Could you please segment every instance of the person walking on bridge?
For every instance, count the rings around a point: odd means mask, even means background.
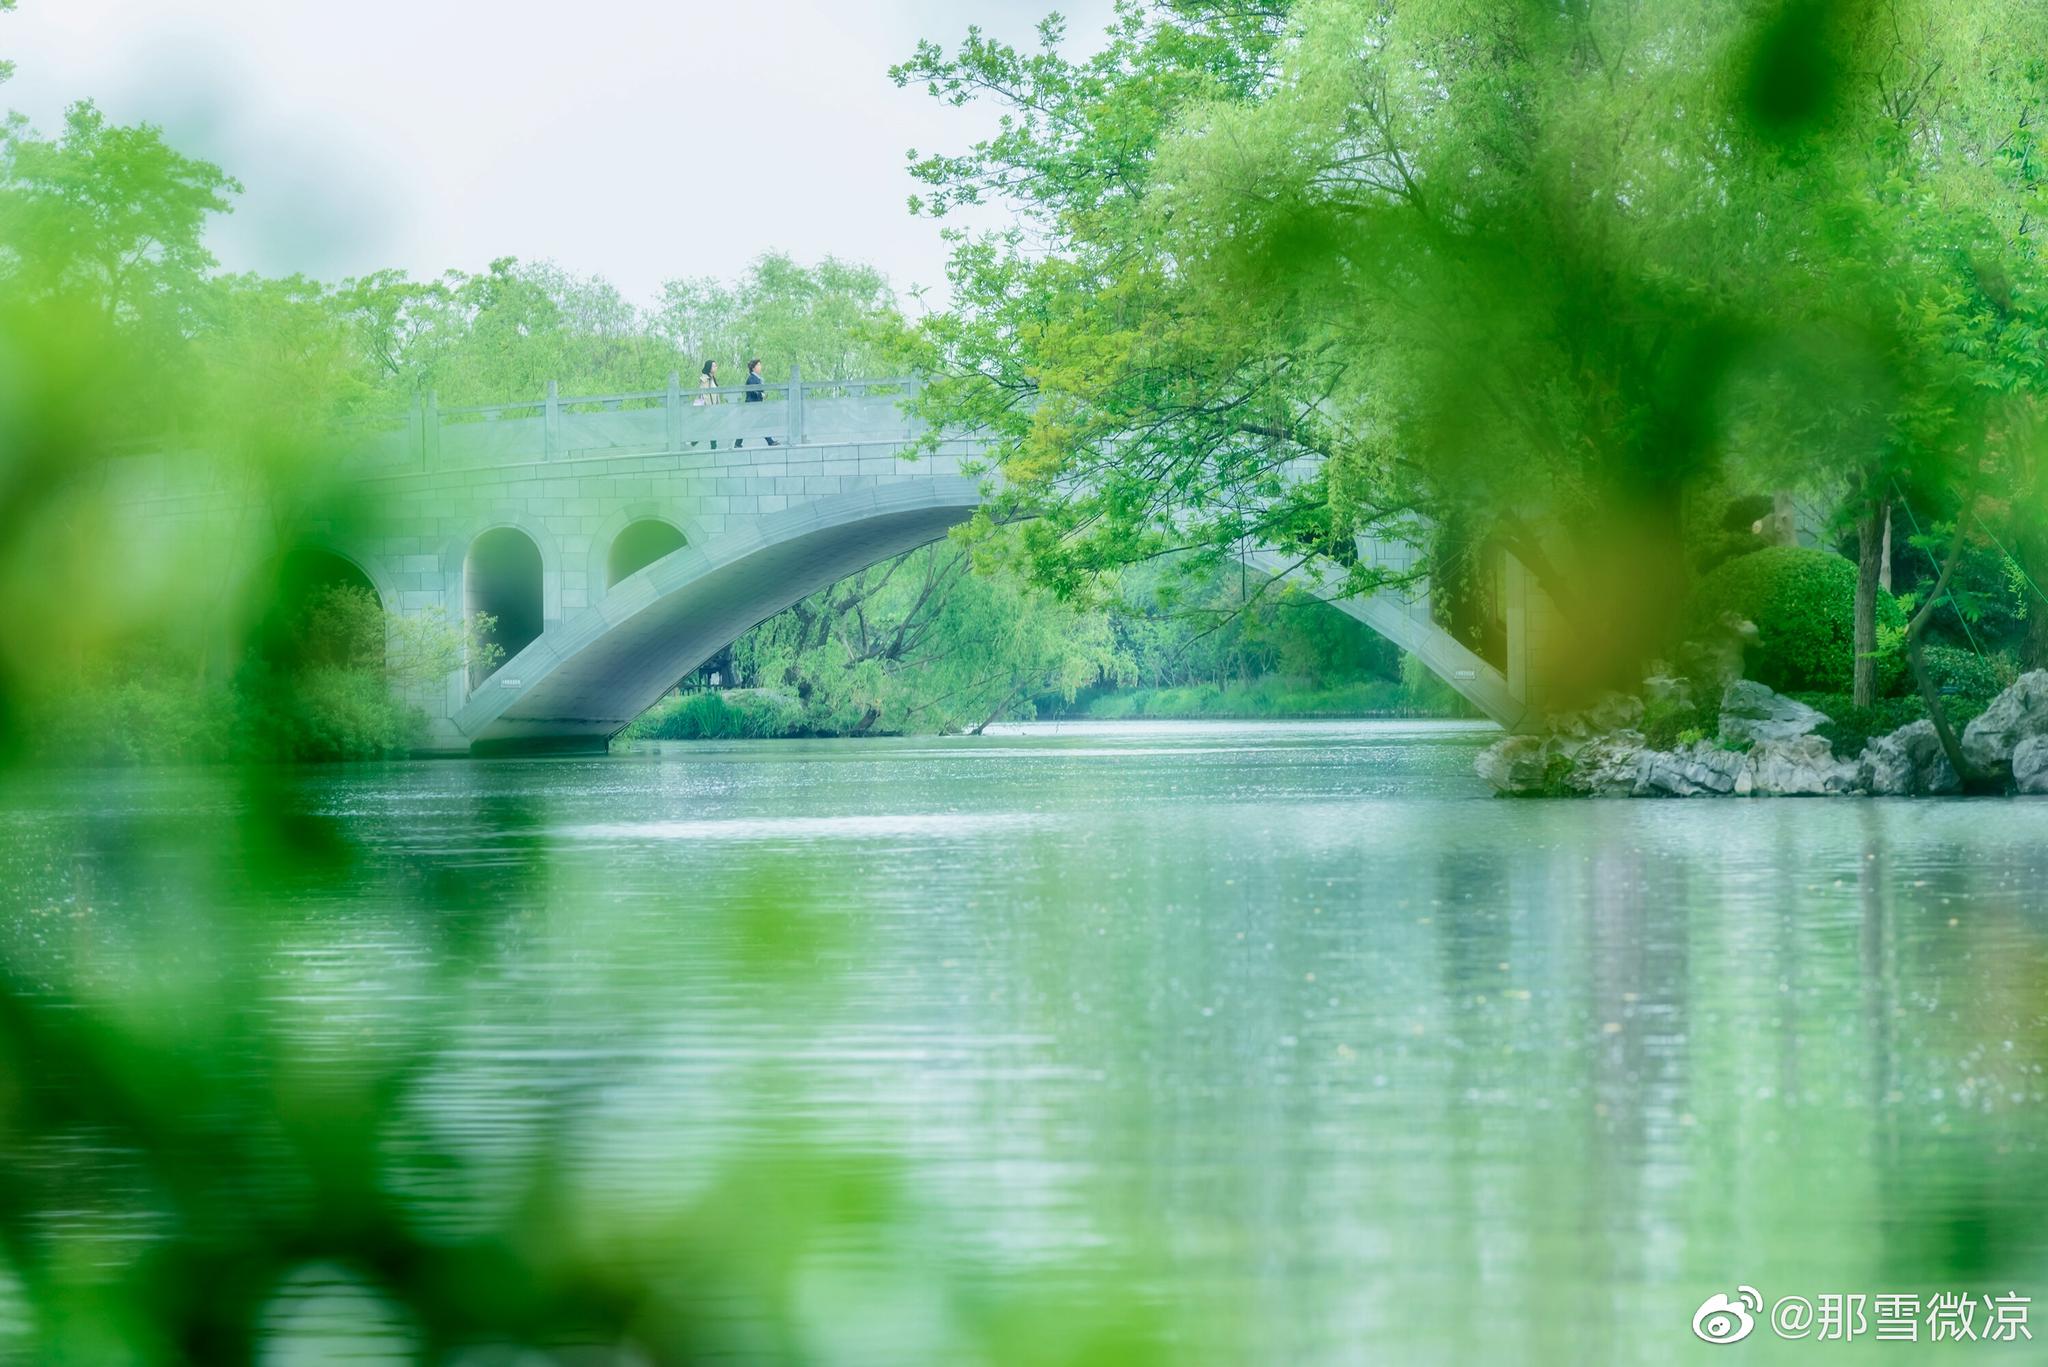
[[[699,383],[700,392],[693,401],[693,406],[704,407],[715,405],[720,402],[720,397],[717,393],[716,360],[706,360],[700,372]],[[714,439],[710,443],[711,449],[717,449],[718,442]],[[693,447],[698,443],[693,441],[689,444]]]
[[[745,382],[746,391],[745,401],[749,403],[763,402],[765,398],[765,381],[761,374],[762,361],[757,357],[748,361],[748,373]],[[772,447],[780,444],[772,437],[765,437],[766,444]],[[736,440],[735,447],[741,443]]]

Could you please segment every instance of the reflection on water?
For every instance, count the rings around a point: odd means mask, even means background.
[[[554,833],[572,841],[632,840],[747,841],[813,842],[840,839],[875,839],[912,840],[948,837],[969,838],[1029,824],[1031,817],[1017,814],[900,813],[896,814],[799,817],[712,818],[699,820],[630,821],[577,825]]]
[[[1469,771],[1483,729],[1426,724],[1152,724],[1019,727],[979,740],[716,744],[587,761],[436,763],[287,775],[259,793],[204,775],[63,776],[20,781],[5,801],[6,946],[27,979],[158,1012],[240,983],[273,1038],[333,1087],[426,1039],[381,1142],[404,1218],[447,1239],[502,1226],[537,1163],[558,1168],[585,1236],[616,1258],[673,1258],[680,1227],[741,1249],[683,1291],[739,1359],[756,1349],[829,1361],[955,1361],[991,1344],[1056,1346],[1070,1324],[1120,1318],[1187,1361],[1654,1362],[1695,1356],[1691,1312],[1710,1291],[2048,1293],[2043,1067],[2048,1041],[2048,802],[1515,803],[1491,799]],[[157,1203],[126,1157],[79,1138],[18,1159],[69,1174],[38,1232],[113,1278],[155,1237]],[[274,1348],[346,1341],[366,1354],[411,1351],[422,1332],[359,1269],[313,1262],[270,1295]],[[254,803],[281,818],[287,874],[261,892],[261,933],[222,939],[194,909],[234,903],[182,829],[241,830]],[[1739,1351],[1792,1361],[1813,1347],[1759,1338]],[[28,1311],[0,1295],[0,1332]],[[1004,1321],[1010,1301],[1050,1312]]]

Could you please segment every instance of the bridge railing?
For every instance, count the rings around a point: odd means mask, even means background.
[[[366,474],[450,471],[750,444],[796,445],[903,439],[916,433],[901,407],[919,383],[911,376],[806,381],[795,371],[788,380],[756,385],[695,386],[673,373],[665,390],[564,397],[552,381],[541,398],[501,404],[442,408],[433,392],[416,399],[402,426],[366,427],[349,435],[350,464]]]

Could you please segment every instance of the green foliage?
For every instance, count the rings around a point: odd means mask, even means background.
[[[92,764],[184,762],[364,760],[404,755],[424,740],[426,714],[406,696],[413,690],[437,685],[472,652],[488,660],[490,648],[477,634],[489,629],[489,617],[456,626],[435,613],[404,617],[385,611],[368,589],[334,585],[311,594],[273,629],[257,631],[231,681],[210,683],[185,651],[146,641],[97,674],[67,680],[38,699],[27,728],[34,754],[54,762]]]
[[[175,325],[178,302],[215,263],[202,242],[209,217],[224,210],[240,185],[215,165],[176,153],[153,125],[114,125],[88,100],[67,109],[63,135],[51,141],[35,134],[18,114],[0,122],[0,281],[27,298],[80,301],[109,318],[159,331]]]
[[[1687,743],[1685,737],[1704,735],[1711,719],[1694,702],[1666,697],[1647,699],[1640,728],[1648,745],[1653,749],[1668,750]]]
[[[792,364],[800,366],[805,379],[818,381],[908,374],[920,356],[917,344],[899,313],[897,300],[886,277],[873,267],[829,258],[808,269],[777,252],[757,258],[735,283],[702,276],[668,281],[649,324],[683,356],[687,373],[699,370],[705,359],[718,359],[723,382],[739,383],[748,358],[768,357],[770,377],[784,376]]]
[[[503,663],[505,651],[494,639],[496,617],[482,612],[455,621],[439,606],[404,614],[385,612],[380,615],[384,639],[383,672],[393,688],[403,691],[436,687],[452,673],[470,664],[485,678]],[[363,665],[375,657],[367,653],[356,657]]]
[[[283,637],[257,641],[236,680],[241,705],[240,744],[252,755],[295,761],[355,760],[402,756],[424,740],[426,713],[407,697],[411,691],[436,686],[467,659],[475,659],[487,673],[503,655],[488,641],[492,622],[488,615],[453,624],[440,612],[405,617],[383,608],[372,590],[339,584],[316,591],[295,608]]]
[[[1365,678],[1390,679],[1397,676],[1399,653],[1383,638],[1298,585],[1275,582],[1228,562],[1214,566],[1184,559],[1155,562],[1122,573],[1105,605],[1119,649],[1130,659],[1134,682],[1143,687],[1174,687],[1202,681],[1218,686],[1268,675],[1294,676],[1314,688]]]
[[[993,561],[981,572],[970,572],[969,550],[951,543],[921,549],[852,576],[757,627],[733,645],[734,668],[741,683],[794,696],[803,708],[802,730],[820,735],[978,730],[993,721],[1032,713],[1032,698],[1049,694],[1071,701],[1082,687],[1129,674],[1105,616],[1059,600]]]
[[[304,466],[328,440],[336,424],[366,416],[379,417],[393,405],[378,393],[354,329],[327,286],[301,276],[273,280],[251,274],[212,277],[188,290],[185,320],[185,360],[196,376],[189,420],[207,430],[216,452],[255,461],[282,460],[294,485],[306,478]]]
[[[1975,654],[1993,644],[2015,641],[2024,635],[2029,591],[2016,563],[1986,537],[1965,537],[1941,604],[1929,623],[1929,639]],[[1899,576],[1900,600],[1909,613],[1923,602],[1939,576],[1941,561],[1949,554],[1953,520],[1945,527],[1931,526],[1906,538],[1900,558],[1905,572]]]
[[[387,616],[373,591],[351,586],[334,586],[314,594],[297,613],[290,648],[296,664],[305,667],[361,672],[380,671],[384,662]]]
[[[1336,717],[1460,717],[1470,712],[1454,692],[1429,690],[1419,695],[1403,683],[1384,679],[1364,679],[1345,684],[1319,686],[1306,679],[1270,674],[1247,682],[1233,680],[1223,687],[1201,684],[1110,691],[1087,699],[1075,714],[1096,720],[1159,719],[1274,719]]]
[[[1545,761],[1543,778],[1539,787],[1531,796],[1552,799],[1584,796],[1569,786],[1568,781],[1575,765],[1572,757],[1561,753],[1552,753]]]
[[[1923,661],[1935,686],[1946,695],[1973,700],[1990,700],[2013,682],[2016,674],[2008,662],[1996,657],[1987,658],[1965,648],[1943,645],[1927,645],[1922,649]]]
[[[1856,565],[1840,557],[1812,548],[1772,547],[1730,560],[1697,583],[1687,616],[1689,634],[1703,634],[1727,612],[1755,623],[1760,637],[1748,653],[1748,675],[1781,692],[1846,690],[1850,687],[1854,664],[1853,623]],[[1879,592],[1878,624],[1896,633],[1904,627],[1904,615],[1891,596]],[[1903,660],[1895,650],[1880,658],[1880,688],[1896,685],[1903,676]]]
[[[702,276],[669,281],[656,308],[639,309],[602,278],[575,275],[551,264],[499,259],[478,275],[453,272],[423,283],[389,270],[346,282],[327,297],[329,311],[350,330],[360,369],[359,379],[385,410],[405,406],[414,394],[435,390],[446,407],[536,399],[552,379],[564,396],[660,391],[673,371],[693,386],[704,360],[717,360],[721,384],[741,384],[746,361],[759,356],[770,381],[785,378],[794,364],[811,380],[907,374],[919,354],[886,277],[872,268],[829,258],[812,267],[771,252],[756,259],[734,283]]]
[[[1888,734],[1929,716],[1924,703],[1917,693],[1881,699],[1869,709],[1856,708],[1847,692],[1808,692],[1789,695],[1825,713],[1831,719],[1815,732],[1830,741],[1836,757],[1853,758],[1861,754],[1870,739]],[[1950,722],[1958,729],[1983,711],[1988,698],[1951,698],[1946,708]]]
[[[1685,504],[1686,522],[1684,531],[1688,561],[1696,575],[1705,575],[1731,559],[1757,551],[1773,544],[1758,528],[1774,516],[1774,500],[1766,495],[1731,495],[1718,486],[1691,490]]]
[[[189,763],[218,761],[232,753],[236,700],[227,689],[203,683],[187,674],[139,673],[126,677],[97,676],[74,681],[60,696],[42,699],[25,720],[37,753],[52,760],[85,765],[126,765],[140,763]]]
[[[952,309],[927,325],[946,378],[926,391],[931,414],[996,432],[1014,500],[1044,515],[1025,533],[1037,574],[1066,593],[1103,570],[1184,545],[1221,557],[1247,540],[1320,558],[1364,588],[1384,572],[1336,554],[1354,531],[1434,525],[1439,556],[1510,549],[1560,608],[1584,685],[1627,684],[1674,627],[1690,549],[1704,568],[1755,544],[1739,527],[1688,547],[1680,513],[1685,489],[1713,482],[1814,492],[1852,521],[1897,484],[1937,503],[1994,468],[1975,453],[2042,383],[2039,234],[2031,234],[2044,72],[2010,54],[2041,49],[2045,16],[2034,6],[1914,0],[1883,6],[1743,6],[1707,24],[1690,0],[1559,7],[1327,0],[1298,6],[1121,5],[1106,43],[1084,60],[1063,56],[1057,25],[1029,52],[970,35],[953,53],[927,42],[895,75],[949,104],[986,100],[1005,115],[1000,132],[959,154],[914,157],[930,212],[1001,200],[1025,229],[958,239]],[[2002,488],[2040,488],[2044,463],[2003,438]]]
[[[999,539],[979,541],[980,565],[962,545],[927,548],[849,578],[750,631],[732,649],[737,681],[794,701],[798,711],[759,734],[852,735],[977,729],[993,721],[1063,711],[1085,692],[1080,711],[1092,717],[1169,716],[1468,715],[1457,693],[1358,622],[1300,589],[1228,570],[1187,572],[1176,566],[1143,567],[1124,576],[1114,597],[1063,603],[1025,579]],[[713,702],[669,699],[627,735],[676,739],[744,734]]]
[[[669,694],[624,730],[622,739],[639,740],[770,739],[802,734],[805,730],[803,709],[794,699],[761,690],[733,690],[721,693]]]
[[[1403,654],[1400,661],[1399,676],[1409,706],[1416,714],[1447,717],[1469,717],[1475,715],[1475,709],[1451,685],[1425,666],[1417,656]]]
[[[262,669],[246,670],[240,680],[241,703],[236,746],[249,756],[293,762],[359,760],[404,756],[424,739],[426,717],[423,711],[394,696],[383,671],[321,665],[279,676]]]

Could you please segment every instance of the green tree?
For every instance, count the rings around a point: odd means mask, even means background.
[[[722,383],[739,383],[747,360],[762,357],[766,374],[778,379],[796,364],[808,381],[882,377],[907,372],[916,353],[887,278],[874,268],[829,257],[814,267],[804,267],[782,253],[768,253],[756,259],[735,282],[706,276],[669,280],[650,324],[696,372],[705,360],[720,361]]]
[[[179,321],[179,306],[215,263],[202,241],[208,219],[227,210],[241,185],[212,163],[184,156],[169,146],[155,125],[114,125],[89,101],[73,105],[66,113],[63,133],[56,139],[41,138],[18,113],[0,124],[0,283],[27,296],[82,300],[122,324],[173,330]]]
[[[833,733],[980,730],[1049,692],[1072,700],[1077,690],[1102,680],[1127,680],[1130,670],[1103,614],[1060,602],[999,564],[974,572],[966,546],[947,543],[921,549],[855,574],[764,623],[734,645],[734,662],[741,682],[790,694],[803,705],[805,729]]]
[[[738,384],[746,360],[762,356],[775,379],[796,363],[811,380],[869,377],[907,372],[916,352],[887,279],[872,268],[828,259],[813,267],[770,253],[755,260],[734,282],[702,277],[669,281],[654,309],[639,309],[603,277],[576,275],[551,264],[499,259],[478,275],[451,271],[435,281],[418,281],[390,270],[349,281],[333,292],[332,305],[351,329],[368,389],[386,409],[402,408],[417,394],[433,391],[450,407],[536,399],[552,379],[565,396],[660,391],[673,371],[692,378],[707,358],[720,361],[722,383]]]
[[[1459,0],[1320,0],[1287,14],[1262,7],[1124,3],[1105,50],[1081,64],[1060,57],[1056,25],[1030,55],[971,36],[952,56],[927,43],[896,76],[951,102],[986,98],[1010,115],[1001,134],[961,156],[917,159],[934,210],[1000,198],[1024,219],[1019,232],[960,238],[953,261],[956,307],[928,328],[950,380],[928,394],[935,418],[994,429],[1017,499],[1046,514],[1030,532],[1038,573],[1065,592],[1109,566],[1191,545],[1215,560],[1249,539],[1336,569],[1353,534],[1382,527],[1431,538],[1440,565],[1502,546],[1531,570],[1565,617],[1583,684],[1631,683],[1644,656],[1667,645],[1685,594],[1683,500],[1738,455],[1856,495],[1851,522],[1878,528],[1895,482],[1946,485],[1984,420],[1953,295],[1979,287],[1957,269],[1961,192],[2030,128],[2023,61],[1998,31],[2011,7],[1744,4],[1710,16],[1682,0],[1560,9]],[[1947,138],[1926,118],[1972,106],[1928,85],[1950,45],[1976,43],[1971,99],[2005,81],[1981,137]],[[1945,17],[1959,20],[1933,49],[1917,33]],[[1345,587],[1373,588],[1380,572],[1352,564]]]
[[[296,454],[323,447],[332,439],[337,424],[366,413],[379,417],[374,375],[366,363],[359,338],[330,287],[302,276],[275,278],[243,274],[214,276],[192,291],[188,312],[188,340],[199,393],[204,397],[200,417],[216,446],[227,445],[242,451]]]

